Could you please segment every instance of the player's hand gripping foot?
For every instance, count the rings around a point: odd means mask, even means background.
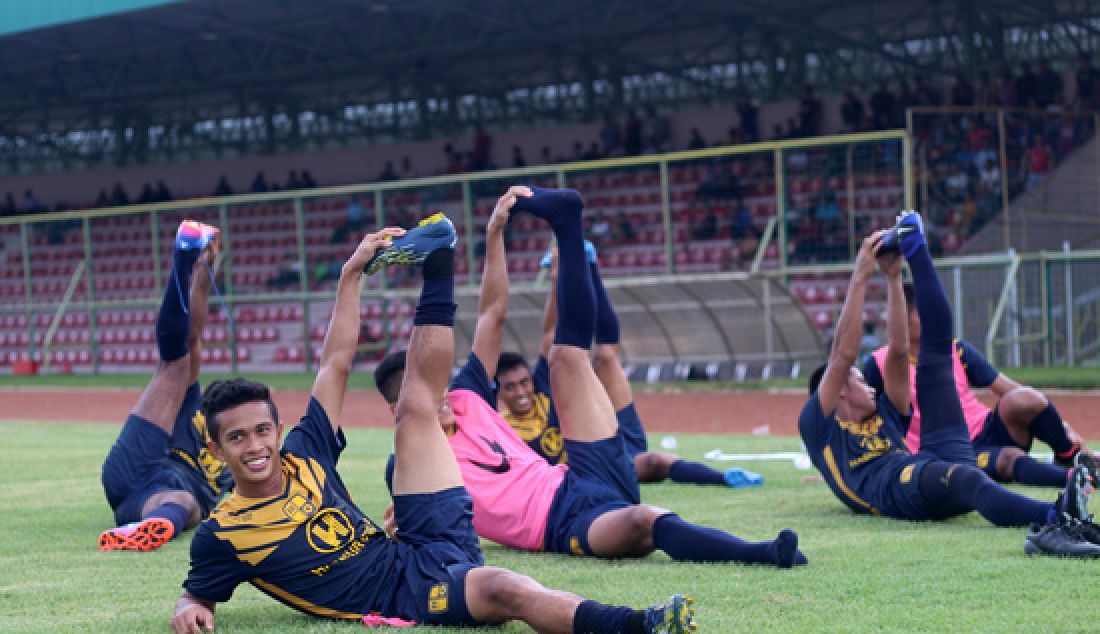
[[[583,200],[578,191],[571,189],[550,189],[535,187],[529,188],[533,195],[529,197],[521,197],[517,199],[513,211],[518,212],[528,212],[547,221],[552,225],[559,221],[568,221],[569,215],[575,217],[580,214],[583,208]]]
[[[219,235],[219,230],[212,226],[192,220],[183,220],[179,226],[175,242],[175,249],[182,251],[203,251]]]
[[[1041,554],[1066,557],[1083,558],[1100,558],[1100,546],[1086,540],[1081,534],[1077,524],[1072,523],[1040,525],[1032,524],[1025,539],[1025,553],[1032,555]]]
[[[117,550],[146,551],[155,550],[171,540],[174,535],[174,529],[172,524],[168,519],[153,517],[147,519],[104,531],[99,535],[99,550],[104,552]]]
[[[674,594],[665,604],[648,608],[645,612],[643,627],[646,634],[680,634],[693,632],[698,628],[694,618],[695,614],[694,599],[680,594]]]
[[[420,264],[435,250],[446,248],[454,248],[457,242],[457,236],[453,223],[441,212],[421,220],[417,227],[406,232],[401,236],[393,240],[390,247],[377,251],[364,267],[364,272],[369,275],[389,265],[409,265]]]
[[[911,257],[920,247],[926,243],[923,223],[919,214],[914,211],[903,211],[898,214],[895,226],[884,233],[880,242],[881,246],[879,251],[880,255],[894,252],[898,252],[907,257]]]

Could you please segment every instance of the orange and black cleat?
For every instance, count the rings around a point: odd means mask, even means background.
[[[153,517],[102,532],[99,537],[99,550],[104,552],[120,550],[127,550],[144,552],[157,549],[172,539],[174,535],[174,527],[168,519]]]

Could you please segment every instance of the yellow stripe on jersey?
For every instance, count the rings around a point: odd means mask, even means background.
[[[873,514],[878,515],[880,511],[873,507],[867,502],[862,499],[853,491],[849,488],[843,480],[836,463],[831,447],[826,446],[823,451],[825,460],[834,481],[844,494],[851,500],[857,504],[867,509]]]
[[[325,617],[361,621],[364,615],[335,610],[314,604],[307,600],[297,596],[259,578],[254,578],[249,581],[262,591],[291,606],[313,615]]]
[[[279,495],[263,499],[244,498],[234,493],[221,503],[211,514],[211,519],[216,521],[218,528],[214,533],[218,538],[230,542],[240,560],[256,565],[273,552],[280,542],[288,538],[298,526],[307,521],[319,510],[322,497],[322,487],[325,480],[324,470],[311,458],[299,458],[290,454],[283,454],[282,463],[286,485],[284,491]]]

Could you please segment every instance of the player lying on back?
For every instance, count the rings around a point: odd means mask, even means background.
[[[445,395],[441,390],[441,420],[474,505],[474,526],[480,536],[517,549],[614,558],[644,556],[657,549],[680,561],[756,563],[786,567],[805,562],[793,531],[783,529],[773,541],[747,542],[725,532],[688,523],[673,512],[640,503],[637,479],[631,459],[626,452],[612,403],[593,369],[589,358],[597,305],[583,246],[581,197],[574,190],[547,190],[513,187],[499,200],[487,227],[485,270],[472,349],[467,362]],[[549,358],[552,392],[571,396],[557,402],[569,465],[550,465],[521,440],[494,407],[495,397],[491,379],[499,354],[508,301],[508,287],[502,233],[513,207],[549,221],[559,244],[560,264],[558,286],[560,314]],[[408,384],[407,372],[415,360],[399,352],[388,357],[374,372],[378,388],[390,405],[398,405]]]
[[[837,497],[855,512],[913,520],[944,519],[975,510],[997,526],[1038,525],[1026,544],[1043,552],[1080,556],[1100,556],[1100,547],[1083,539],[1076,528],[1088,520],[1086,504],[1093,485],[1085,467],[1074,467],[1057,503],[1041,502],[1004,489],[974,465],[974,458],[952,372],[951,310],[928,252],[919,215],[906,211],[892,230],[876,232],[862,242],[827,364],[811,376],[811,395],[799,419],[799,431],[813,462]],[[877,397],[854,364],[858,356],[866,285],[875,267],[875,258],[888,281],[888,350],[884,363],[885,391]],[[903,263],[898,248],[908,262],[914,283],[915,302],[922,324],[915,378],[918,402],[923,415],[920,453],[910,453],[903,441],[911,413],[907,325],[901,275]]]
[[[975,451],[977,466],[999,481],[1012,481],[1032,485],[1061,487],[1065,484],[1069,468],[1075,464],[1085,464],[1095,482],[1100,468],[1100,460],[1085,447],[1082,439],[1061,417],[1049,399],[1036,389],[1020,385],[995,369],[975,347],[963,340],[955,340],[952,365],[955,384],[966,420],[967,430]],[[915,362],[919,347],[921,325],[915,304],[912,284],[904,285],[908,320],[910,375],[915,374]],[[887,350],[884,346],[864,361],[863,372],[867,382],[880,394],[883,390],[882,369]],[[920,450],[921,415],[914,392],[911,396],[914,408],[905,442],[912,453]],[[1035,437],[1046,443],[1054,450],[1055,465],[1038,461],[1028,455]],[[993,408],[986,407],[973,392],[973,388],[990,388],[998,400]]]
[[[211,273],[218,253],[218,229],[192,221],[182,222],[175,240],[172,267],[155,326],[159,359],[150,382],[143,391],[103,463],[101,480],[118,527],[104,531],[99,537],[100,551],[128,550],[145,551],[156,549],[205,518],[224,492],[232,487],[232,479],[223,462],[215,458],[207,449],[209,435],[201,407],[201,390],[198,382],[203,333],[208,313],[208,294],[212,285]]]
[[[237,585],[247,582],[284,604],[317,617],[358,620],[371,613],[428,624],[469,625],[522,620],[539,632],[647,633],[688,631],[692,626],[692,607],[679,594],[667,605],[642,610],[599,604],[565,592],[546,589],[531,578],[507,570],[484,566],[472,519],[472,504],[436,415],[453,359],[453,226],[448,229],[441,232],[432,224],[410,232],[392,228],[367,235],[342,269],[335,303],[307,413],[283,440],[283,427],[266,386],[243,379],[213,383],[203,399],[215,451],[235,474],[237,488],[196,531],[191,548],[191,567],[171,625],[177,633],[196,633],[214,628],[215,604],[228,601]],[[372,259],[378,250],[397,261],[423,263],[424,281],[409,350],[411,361],[398,411],[399,424],[395,434],[394,510],[402,526],[400,541],[391,540],[353,501],[336,467],[346,443],[341,427],[341,411],[359,335],[360,278],[366,265],[378,268],[387,258]]]

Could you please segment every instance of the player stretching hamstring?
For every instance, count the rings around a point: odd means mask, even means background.
[[[160,358],[152,378],[127,419],[102,468],[102,485],[119,527],[104,531],[99,538],[99,550],[154,550],[203,519],[233,481],[224,464],[207,451],[208,431],[201,409],[201,392],[198,382],[202,336],[208,312],[208,295],[212,282],[207,266],[214,264],[218,250],[217,228],[185,220],[178,229],[170,274],[156,324],[156,339]]]
[[[596,316],[596,299],[583,246],[581,197],[574,191],[513,187],[499,200],[487,227],[486,262],[472,350],[467,362],[443,400],[441,418],[474,506],[474,525],[481,536],[517,549],[614,558],[644,556],[657,549],[680,561],[759,563],[787,567],[805,562],[793,531],[783,530],[775,540],[750,543],[722,531],[688,523],[671,511],[639,503],[638,485],[632,462],[626,453],[612,403],[588,360]],[[490,377],[497,362],[508,302],[507,272],[502,234],[514,205],[515,211],[527,211],[550,222],[561,252],[557,290],[561,312],[549,358],[553,393],[571,396],[557,400],[569,465],[551,465],[529,448],[493,407],[495,399]],[[410,383],[404,370],[415,367],[415,358],[399,353],[388,356],[376,370],[375,379],[381,393],[391,405],[399,404]],[[396,526],[405,529],[398,516]]]
[[[1100,468],[1100,460],[1085,448],[1083,440],[1061,417],[1052,403],[1037,389],[1020,385],[994,368],[979,351],[966,341],[956,340],[952,362],[953,374],[978,466],[999,481],[1015,481],[1023,484],[1061,487],[1065,484],[1069,465],[1085,464],[1095,482]],[[921,330],[920,320],[916,310],[912,284],[904,285],[908,320],[910,374],[914,375]],[[863,373],[869,385],[879,392],[883,392],[882,367],[886,354],[885,346],[864,360]],[[1042,463],[1028,455],[1034,437],[1046,442],[1055,453],[1055,464]],[[906,438],[906,445],[914,453],[920,449],[920,409],[915,406]],[[984,405],[973,393],[972,387],[989,387],[998,400],[992,409]],[[915,391],[910,400],[916,402]]]
[[[742,469],[730,469],[724,473],[703,464],[684,460],[671,453],[649,451],[645,431],[634,404],[634,395],[619,358],[620,331],[618,318],[610,298],[603,285],[594,248],[585,240],[589,270],[597,301],[597,315],[594,335],[593,362],[596,374],[611,400],[628,455],[633,461],[639,482],[652,483],[670,479],[675,482],[708,485],[743,486],[745,482]],[[497,395],[503,406],[502,414],[520,437],[535,451],[551,464],[563,464],[568,460],[562,445],[560,426],[552,397],[548,357],[553,341],[557,318],[556,286],[557,272],[556,255],[550,255],[550,270],[551,289],[547,297],[539,355],[533,374],[522,355],[512,352],[501,353],[496,369]]]
[[[358,620],[371,613],[434,624],[465,625],[522,620],[540,632],[630,633],[683,632],[691,628],[692,606],[678,594],[670,604],[641,611],[586,601],[572,594],[546,589],[532,579],[507,570],[485,567],[472,523],[472,504],[439,424],[438,407],[453,361],[453,227],[436,222],[406,233],[399,228],[368,234],[341,270],[335,303],[307,413],[279,446],[284,430],[266,386],[243,379],[212,383],[205,393],[204,406],[216,451],[236,477],[237,488],[196,531],[191,548],[191,567],[171,625],[178,634],[213,630],[215,604],[229,600],[236,586],[246,581],[285,604],[311,615]],[[394,506],[403,528],[400,541],[391,540],[354,504],[335,466],[346,442],[340,427],[340,414],[355,353],[359,331],[360,279],[366,264],[379,267],[390,260],[423,263],[424,281],[409,348],[410,364],[398,410]]]
[[[952,372],[951,310],[927,249],[919,215],[904,212],[893,230],[876,232],[862,242],[828,362],[811,376],[810,397],[801,414],[798,427],[810,457],[838,499],[855,511],[912,520],[943,519],[975,510],[997,526],[1043,525],[1027,536],[1028,551],[1088,557],[1100,556],[1100,549],[1066,527],[1073,522],[1088,522],[1086,504],[1093,485],[1084,466],[1073,468],[1058,503],[1040,502],[1004,489],[976,466]],[[854,364],[858,354],[866,286],[875,266],[875,256],[888,281],[888,353],[884,363],[885,393],[877,398]],[[906,449],[903,439],[910,412],[907,321],[901,278],[902,260],[898,248],[908,261],[914,283],[916,308],[923,324],[915,376],[917,398],[923,415],[920,452],[914,455]]]

